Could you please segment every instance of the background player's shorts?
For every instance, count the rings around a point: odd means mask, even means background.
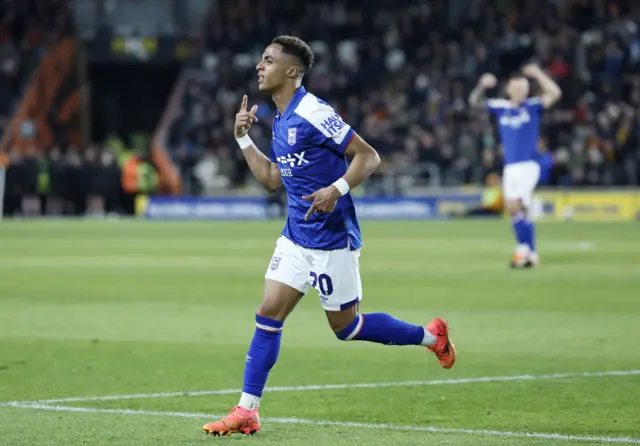
[[[323,308],[327,311],[339,311],[350,307],[362,299],[362,288],[359,270],[359,260],[360,250],[353,251],[348,248],[328,251],[303,248],[281,235],[278,240],[269,266],[264,278],[285,284],[305,294],[312,287],[318,291]]]
[[[507,164],[504,168],[503,177],[503,192],[505,200],[510,200],[521,199],[525,207],[530,207],[532,198],[533,192],[538,182],[540,175],[540,167],[538,163],[534,161],[528,161],[511,164]]]

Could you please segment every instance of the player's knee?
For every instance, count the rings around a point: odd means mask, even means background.
[[[507,200],[505,204],[505,207],[508,213],[512,216],[514,216],[519,213],[522,209],[522,204],[520,200]]]
[[[335,334],[338,339],[344,341],[349,341],[355,339],[361,330],[362,329],[363,319],[361,315],[357,314],[353,320],[347,325],[339,330],[335,330]]]
[[[258,315],[275,320],[284,321],[288,314],[288,309],[281,306],[274,305],[270,302],[262,302],[257,311]]]

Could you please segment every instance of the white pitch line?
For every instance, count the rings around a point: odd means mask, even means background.
[[[427,426],[409,426],[386,424],[380,424],[349,422],[311,420],[294,418],[264,418],[263,421],[275,423],[317,425],[390,430],[412,431],[438,433],[470,435],[491,436],[573,441],[584,441],[604,443],[631,444],[640,444],[640,438],[622,437],[614,437],[584,436],[553,433],[504,431],[478,429],[446,428]],[[153,411],[126,409],[106,409],[52,405],[36,403],[30,404],[14,403],[10,406],[18,408],[46,410],[60,412],[103,413],[129,415],[164,416],[177,417],[210,419],[220,418],[220,415],[201,413]]]
[[[532,374],[499,376],[420,381],[390,382],[316,385],[278,387],[267,387],[264,392],[285,392],[316,391],[342,389],[373,388],[396,387],[423,386],[453,385],[492,382],[517,381],[547,380],[571,378],[589,378],[613,376],[627,376],[640,375],[640,369],[635,370],[592,372],[576,372],[534,375]],[[133,399],[141,399],[219,395],[240,393],[242,389],[221,389],[219,390],[185,391],[181,392],[145,393],[122,395],[83,397],[74,397],[28,401],[0,403],[0,407],[15,404],[29,404],[40,403],[44,404],[78,402],[107,401]]]

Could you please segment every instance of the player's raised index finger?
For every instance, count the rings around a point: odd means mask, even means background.
[[[248,99],[247,95],[244,95],[243,97],[241,106],[240,111],[243,112],[247,110],[247,107]]]

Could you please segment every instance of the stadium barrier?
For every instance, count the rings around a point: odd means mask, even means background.
[[[540,221],[561,221],[565,220],[586,221],[630,221],[640,219],[640,191],[635,190],[587,191],[569,190],[565,191],[544,191],[535,194],[531,209],[533,217]],[[151,220],[263,220],[280,217],[283,211],[278,204],[268,202],[266,197],[153,197],[140,196],[137,202],[136,211],[138,216]],[[445,189],[441,193],[418,196],[396,197],[354,197],[358,215],[362,220],[417,220],[444,219],[465,215],[473,209],[480,208],[482,201],[482,191],[449,191]]]
[[[543,191],[535,194],[532,206],[532,215],[536,220],[545,221],[559,221],[563,220],[584,221],[628,221],[640,219],[640,190],[631,190],[613,189],[611,190],[583,190]]]
[[[265,197],[140,197],[137,204],[137,214],[151,220],[261,220],[279,217],[282,213],[279,205],[268,202]],[[453,211],[462,212],[467,208],[480,206],[481,194],[475,191],[474,193],[447,193],[416,197],[359,197],[354,199],[358,215],[360,219],[389,220],[431,219],[448,218]]]

